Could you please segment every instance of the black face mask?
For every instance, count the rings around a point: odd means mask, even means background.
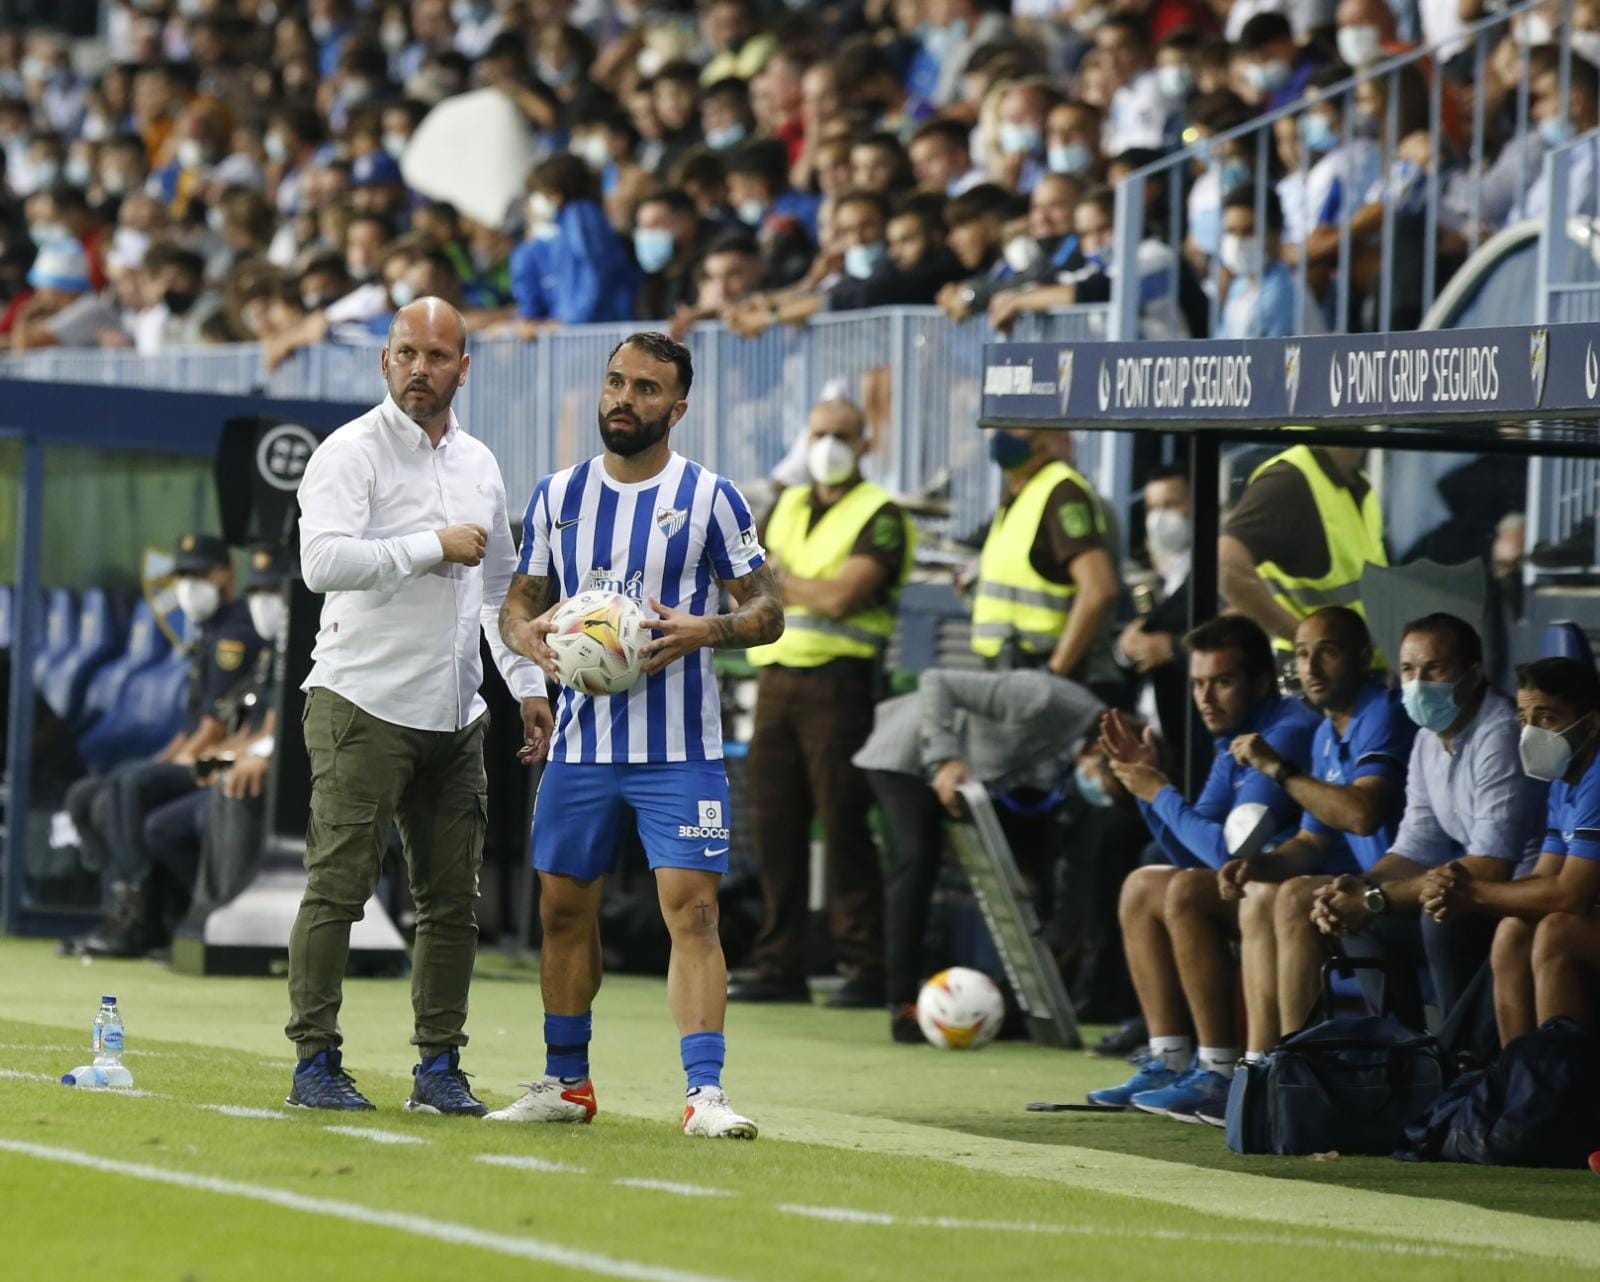
[[[607,421],[606,413],[599,414],[599,428],[603,444],[608,451],[622,457],[632,457],[647,450],[665,437],[670,427],[668,414],[656,420],[639,419],[637,427],[621,432],[612,429]]]
[[[170,289],[163,292],[162,299],[171,314],[177,316],[182,316],[193,306],[198,295],[192,291]]]

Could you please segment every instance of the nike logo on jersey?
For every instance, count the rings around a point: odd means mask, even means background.
[[[703,851],[706,858],[715,858],[727,853],[729,847],[723,847],[719,849],[713,849],[708,847]]]
[[[554,522],[554,530],[559,531],[564,530],[578,524],[583,518],[579,516],[565,520],[558,520]]]

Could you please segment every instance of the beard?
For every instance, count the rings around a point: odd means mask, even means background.
[[[599,429],[602,441],[607,451],[622,457],[632,457],[643,452],[660,442],[670,430],[669,417],[665,415],[655,420],[635,419],[636,425],[622,430],[613,427],[608,421],[608,413],[602,410],[599,415]]]
[[[454,386],[441,396],[430,385],[425,388],[421,384],[402,383],[390,387],[391,395],[396,404],[406,416],[416,422],[433,419],[447,411],[453,400]]]

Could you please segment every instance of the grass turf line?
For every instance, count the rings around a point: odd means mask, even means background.
[[[1071,1093],[1120,1073],[1120,1065],[1036,1047],[1003,1045],[969,1056],[890,1046],[877,1013],[734,1010],[729,1082],[735,1102],[765,1125],[754,1146],[693,1143],[675,1133],[681,1077],[659,982],[609,980],[596,1014],[601,1120],[592,1128],[491,1128],[399,1112],[409,1085],[409,996],[401,983],[352,983],[346,1004],[347,1056],[381,1111],[360,1117],[362,1126],[431,1141],[425,1149],[324,1133],[330,1118],[302,1114],[275,1121],[202,1111],[200,1103],[269,1110],[280,1107],[292,1057],[280,1033],[284,1002],[281,981],[188,980],[140,963],[89,968],[51,958],[39,944],[0,942],[0,971],[16,979],[0,1011],[46,1018],[31,1025],[0,1020],[0,1067],[41,1075],[61,1072],[83,1057],[58,1049],[85,1035],[98,993],[108,986],[123,1000],[137,1085],[168,1098],[112,1099],[19,1078],[5,1084],[0,1137],[361,1204],[727,1278],[969,1277],[975,1261],[1018,1277],[1058,1276],[1062,1264],[1106,1280],[1167,1276],[1206,1257],[1235,1274],[1291,1269],[1298,1278],[1337,1277],[1390,1249],[1380,1236],[1325,1232],[1339,1216],[1343,1185],[1305,1186],[1297,1167],[1315,1167],[1315,1178],[1387,1184],[1412,1193],[1434,1169],[1355,1159],[1323,1166],[1291,1159],[1257,1160],[1272,1179],[1205,1168],[1230,1162],[1216,1132],[1144,1118],[1096,1117],[1098,1141],[1123,1151],[1102,1153],[1083,1143],[1083,1119],[1021,1114],[1025,1099]],[[142,1259],[172,1265],[151,1275],[239,1275],[238,1258],[200,1232],[189,1243],[151,1225],[171,1218],[136,1208],[177,1201],[189,1208],[176,1222],[275,1220],[287,1211],[135,1182],[113,1203]],[[538,996],[527,972],[498,971],[515,982],[477,984],[466,1062],[491,1104],[509,1099],[535,1052]],[[1503,1195],[1533,1175],[1550,1177],[1542,1218],[1498,1215],[1495,1243],[1567,1255],[1594,1241],[1592,1175],[1452,1169]],[[59,1195],[78,1206],[110,1177],[5,1154],[0,1167],[37,1276],[52,1276],[79,1245],[50,1232],[44,1205]],[[1406,1256],[1408,1277],[1475,1277],[1579,1277],[1578,1269],[1474,1253],[1472,1239],[1436,1231],[1479,1211],[1442,1196],[1391,1200],[1447,1213],[1406,1238],[1446,1253]],[[422,1277],[432,1249],[364,1226],[327,1222],[301,1227],[301,1238],[320,1244],[378,1237],[383,1257]],[[1324,1214],[1263,1215],[1260,1187],[1315,1194]],[[1214,1214],[1160,1203],[1177,1175],[1233,1208]],[[1145,1201],[1104,1192],[1100,1163],[1144,1176]],[[658,1189],[616,1187],[619,1179],[726,1189],[737,1197],[693,1200]],[[478,1161],[485,1154],[583,1167],[587,1175],[507,1169]],[[861,1214],[865,1222],[820,1221],[778,1210],[782,1203]],[[486,1258],[478,1276],[513,1276],[514,1260]],[[1047,1229],[1045,1234],[971,1227],[982,1222]],[[693,1222],[717,1226],[709,1235],[684,1234]],[[1364,1251],[1328,1250],[1337,1237]]]

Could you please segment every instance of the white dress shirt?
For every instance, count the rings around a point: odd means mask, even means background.
[[[537,666],[506,649],[499,635],[498,612],[517,562],[508,524],[503,480],[491,450],[461,428],[453,412],[439,447],[433,448],[423,430],[386,397],[381,405],[335,431],[315,451],[300,482],[301,569],[307,588],[326,595],[310,674],[302,687],[332,689],[375,717],[403,727],[448,732],[467,727],[486,710],[478,691],[483,675],[477,633],[480,626],[511,692],[519,700],[544,693],[544,678]],[[488,530],[487,551],[478,567],[445,562],[437,530],[460,523],[474,523]]]

